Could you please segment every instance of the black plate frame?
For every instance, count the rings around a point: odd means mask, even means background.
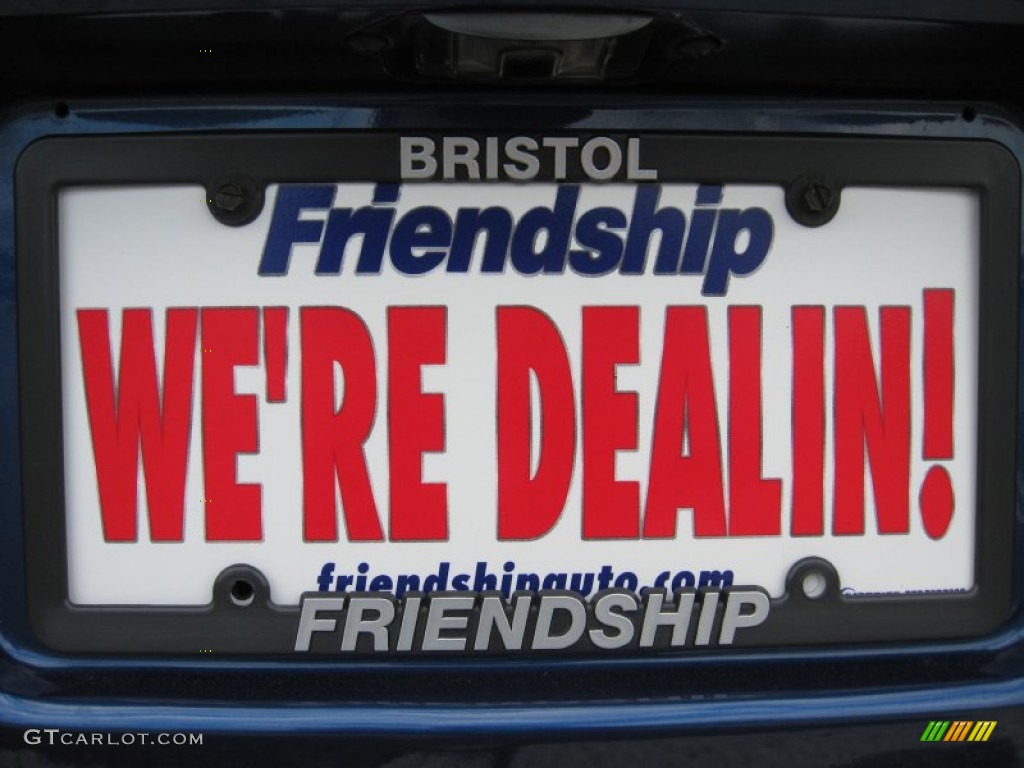
[[[221,654],[281,654],[293,648],[298,608],[273,605],[264,586],[258,584],[255,603],[242,609],[229,598],[230,580],[219,580],[210,605],[197,607],[75,606],[68,601],[62,440],[57,193],[69,185],[184,183],[208,185],[239,172],[261,185],[284,182],[400,181],[397,134],[380,132],[320,133],[95,136],[45,138],[27,148],[19,160],[15,177],[19,364],[24,510],[29,615],[35,633],[46,646],[62,652],[191,655],[211,645]],[[996,630],[1010,615],[1015,498],[1018,328],[1020,169],[1011,152],[992,141],[841,137],[676,135],[633,133],[644,137],[645,163],[657,165],[661,181],[787,184],[805,175],[827,178],[842,186],[912,186],[972,188],[980,194],[980,296],[975,588],[967,593],[845,598],[838,594],[812,601],[794,591],[773,601],[770,621],[737,635],[737,645],[761,647],[972,637]],[[569,181],[584,181],[579,168],[569,167]],[[543,169],[537,180],[550,180],[550,169]],[[414,134],[441,137],[429,131]]]

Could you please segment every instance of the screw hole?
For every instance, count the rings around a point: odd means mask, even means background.
[[[968,106],[963,109],[962,114],[962,119],[967,122],[972,122],[976,119],[977,115],[976,111],[972,106]]]
[[[63,102],[60,102],[55,105],[54,110],[55,116],[61,119],[66,118],[69,114],[70,110],[67,104]]]
[[[804,577],[801,583],[801,587],[804,594],[808,599],[817,599],[824,595],[827,589],[827,580],[824,574],[819,571],[810,571]]]
[[[254,601],[255,593],[253,585],[248,581],[244,579],[238,579],[232,583],[230,591],[230,596],[233,603],[239,607],[245,607],[249,605]]]

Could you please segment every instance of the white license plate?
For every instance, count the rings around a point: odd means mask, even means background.
[[[667,172],[643,140],[620,141],[635,178],[510,180],[297,178],[267,181],[263,209],[250,224],[228,227],[210,215],[217,189],[186,182],[64,184],[56,191],[66,588],[71,609],[195,609],[212,604],[217,578],[234,566],[230,595],[236,609],[255,601],[292,610],[307,598],[382,593],[401,603],[413,594],[571,595],[589,607],[607,591],[635,596],[639,612],[646,592],[764,594],[775,606],[793,597],[853,605],[883,597],[976,595],[979,545],[979,398],[985,197],[971,185],[844,182],[836,216],[819,227],[798,223],[787,209],[785,181],[704,180]],[[752,599],[735,609],[726,644],[780,619]],[[323,603],[333,614],[341,637],[342,603]],[[428,176],[423,156],[405,172]]]

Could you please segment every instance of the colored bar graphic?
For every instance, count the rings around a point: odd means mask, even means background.
[[[921,737],[921,741],[940,741],[950,725],[949,721],[931,721]]]
[[[952,725],[949,727],[949,731],[946,735],[943,741],[959,741],[963,740],[965,733],[974,723],[966,720],[954,720]]]
[[[921,741],[935,742],[940,741],[955,742],[972,741],[979,742],[988,740],[997,725],[997,721],[930,721],[921,737]]]
[[[979,721],[968,738],[969,741],[987,741],[994,729],[997,721]]]

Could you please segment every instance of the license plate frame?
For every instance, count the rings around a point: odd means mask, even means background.
[[[202,608],[78,606],[69,603],[64,502],[61,400],[57,191],[67,185],[198,183],[208,187],[239,166],[259,184],[289,181],[400,181],[396,133],[366,133],[84,137],[43,139],[24,152],[16,171],[17,263],[24,500],[29,611],[36,634],[49,647],[65,652],[181,654],[212,646],[221,653],[274,654],[292,650],[298,608],[259,603],[242,610],[228,599],[225,585],[217,586],[213,603]],[[840,599],[826,603],[786,598],[773,605],[773,625],[754,628],[738,643],[757,647],[970,637],[991,631],[1005,621],[1010,609],[1016,436],[1012,417],[1017,413],[1017,348],[1018,306],[1020,175],[1012,155],[993,142],[855,137],[707,136],[641,134],[649,143],[666,142],[673,158],[659,165],[665,180],[782,184],[812,172],[846,185],[970,187],[980,192],[980,284],[975,589],[965,594]]]

